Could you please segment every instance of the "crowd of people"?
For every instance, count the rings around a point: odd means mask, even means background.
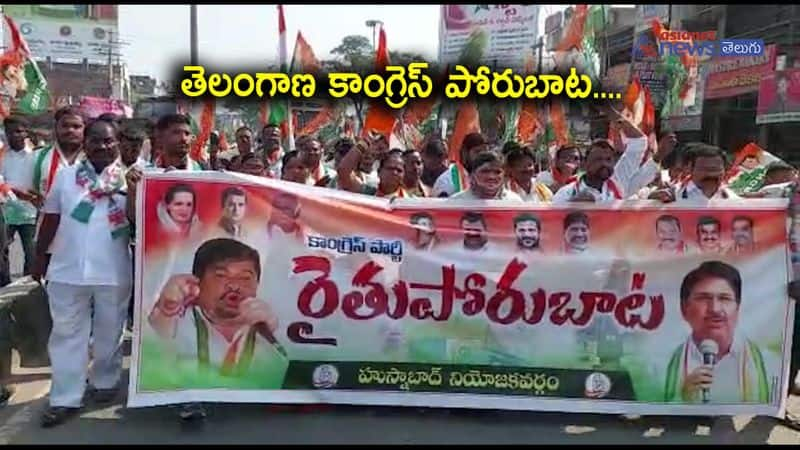
[[[723,149],[704,143],[679,143],[675,133],[663,126],[647,136],[625,115],[612,110],[610,139],[596,139],[587,145],[565,144],[556,149],[549,164],[542,166],[533,147],[515,142],[492,143],[481,133],[467,134],[459,150],[460,160],[452,162],[447,142],[433,134],[418,148],[392,149],[386,136],[368,132],[364,138],[344,137],[327,144],[312,136],[298,136],[293,149],[286,149],[280,126],[269,123],[256,133],[246,126],[235,131],[235,149],[220,151],[218,133],[212,133],[205,161],[189,157],[194,137],[188,116],[167,114],[146,130],[123,118],[107,114],[91,120],[73,105],[55,112],[54,143],[34,149],[27,120],[13,115],[4,120],[5,146],[0,165],[4,186],[0,233],[3,257],[0,263],[0,284],[10,284],[8,242],[18,236],[24,252],[24,273],[46,283],[53,324],[49,345],[53,376],[48,407],[42,418],[42,426],[58,425],[80,409],[87,389],[94,402],[109,402],[117,397],[122,369],[122,335],[131,314],[136,187],[145,172],[175,170],[236,172],[384,198],[411,197],[452,198],[462,200],[497,200],[562,205],[572,202],[608,203],[628,199],[646,199],[702,206],[708,200],[740,198],[724,184],[729,157]],[[782,188],[798,179],[796,170],[782,162],[769,165],[764,186],[755,196],[780,196],[789,191]],[[181,405],[181,417],[189,421],[206,417],[202,404]],[[791,377],[797,373],[798,349],[793,347]],[[794,298],[800,297],[800,286],[790,284],[789,291]],[[3,387],[3,401],[13,394]]]

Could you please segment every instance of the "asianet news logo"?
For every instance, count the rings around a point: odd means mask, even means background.
[[[697,32],[677,31],[664,31],[659,34],[658,55],[662,56],[679,55],[685,55],[701,57],[706,56],[710,57],[717,56],[758,56],[764,53],[764,43],[762,39],[730,39],[716,40],[716,31]],[[648,49],[648,53],[652,53],[652,49]]]

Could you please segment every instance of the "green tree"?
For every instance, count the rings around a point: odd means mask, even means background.
[[[355,72],[364,74],[373,70],[374,66],[374,55],[372,45],[367,37],[359,35],[349,35],[344,37],[340,44],[330,52],[341,59],[338,61],[333,61],[326,63],[338,71]],[[363,128],[364,120],[364,100],[360,97],[349,96],[354,105],[359,126],[359,129]]]
[[[393,51],[389,51],[390,64],[394,65],[407,66],[408,64],[416,62],[430,62],[425,59],[422,55],[415,53],[409,52]]]
[[[359,35],[349,35],[344,37],[340,45],[333,49],[331,53],[338,56],[348,65],[351,70],[357,71],[370,69],[371,63],[374,59],[372,45],[367,37]]]

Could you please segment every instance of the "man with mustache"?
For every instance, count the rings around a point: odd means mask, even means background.
[[[541,229],[541,222],[537,217],[526,213],[517,216],[513,219],[514,227],[514,231],[517,241],[517,250],[526,253],[541,253],[540,243]]]
[[[584,213],[579,211],[575,211],[570,213],[565,217],[563,226],[564,230],[564,238],[565,252],[569,254],[580,254],[589,250],[590,232],[590,225],[588,216]]]
[[[503,159],[497,152],[487,151],[478,155],[474,158],[470,168],[469,188],[450,197],[455,200],[508,200],[522,202],[522,197],[504,186],[504,164]]]
[[[34,157],[35,161],[33,178],[34,190],[42,197],[47,195],[58,171],[66,167],[70,167],[83,158],[82,146],[84,139],[84,131],[86,120],[82,111],[74,106],[67,106],[57,110],[54,116],[56,122],[55,129],[55,143],[51,146],[36,151]]]
[[[461,159],[461,163],[456,162],[451,164],[447,170],[439,175],[434,184],[432,191],[432,197],[448,197],[460,192],[468,189],[471,181],[468,177],[468,174],[473,172],[475,160],[479,154],[489,151],[489,147],[485,137],[480,133],[470,133],[464,137],[460,151]]]
[[[468,251],[473,252],[486,252],[489,248],[487,226],[484,217],[481,213],[473,212],[466,212],[462,217],[461,222],[461,226],[463,233],[463,248]]]
[[[193,138],[190,119],[186,115],[178,114],[167,114],[159,119],[155,127],[158,146],[158,153],[153,164],[142,169],[136,166],[130,168],[126,175],[128,192],[127,199],[127,208],[128,218],[131,222],[135,222],[136,210],[136,186],[142,177],[143,170],[158,172],[177,170],[199,171],[208,170],[204,163],[193,160],[189,155],[190,144]]]
[[[123,195],[125,181],[119,155],[116,126],[104,121],[96,121],[87,128],[84,144],[86,158],[58,171],[45,201],[36,252],[37,258],[31,274],[36,281],[46,276],[46,284],[53,324],[48,346],[52,369],[52,383],[49,397],[50,405],[42,417],[42,426],[51,427],[61,423],[81,409],[89,365],[89,337],[93,337],[92,365],[89,377],[95,401],[103,403],[115,399],[122,371],[122,335],[132,283],[131,254],[129,244],[130,225],[125,217],[125,201]],[[52,249],[52,258],[46,254]]]
[[[652,193],[649,198],[659,200],[665,203],[675,202],[693,204],[700,206],[705,205],[712,200],[740,199],[740,197],[724,185],[726,158],[725,154],[721,148],[701,143],[687,145],[686,160],[690,174],[690,179],[686,184],[678,188],[671,187],[658,190]]]
[[[665,402],[701,402],[703,389],[709,389],[710,402],[716,403],[769,402],[771,379],[779,374],[780,361],[771,352],[760,348],[753,342],[735,332],[741,305],[742,283],[741,275],[735,267],[720,261],[707,261],[687,274],[680,287],[680,308],[683,317],[692,330],[690,335],[673,353],[667,368],[665,388]],[[719,349],[713,366],[706,365],[700,349],[704,340],[713,340]]]
[[[562,186],[568,183],[570,179],[576,175],[582,160],[580,148],[573,144],[565,144],[558,148],[555,154],[555,159],[551,169],[540,173],[536,176],[536,181],[545,185],[553,192],[557,192]]]
[[[200,246],[194,256],[192,273],[173,275],[161,290],[159,297],[148,317],[148,322],[161,339],[169,342],[179,361],[196,361],[201,368],[219,372],[222,376],[235,377],[251,376],[273,363],[276,351],[285,356],[285,352],[273,335],[278,326],[278,320],[268,303],[257,298],[261,274],[260,256],[256,250],[238,241],[226,238],[208,240]]]
[[[682,231],[680,222],[677,217],[670,215],[661,215],[656,221],[656,233],[658,240],[657,251],[662,252],[676,254],[685,254],[689,252],[689,247],[684,241],[682,237]]]
[[[614,112],[617,118],[617,123],[627,140],[624,151],[619,159],[614,145],[606,139],[597,139],[593,141],[586,153],[583,166],[585,173],[573,179],[567,184],[559,189],[553,197],[553,204],[563,204],[575,201],[599,203],[606,203],[623,200],[637,193],[642,186],[635,186],[634,180],[639,176],[640,164],[648,145],[647,137],[627,118],[623,118],[619,113]],[[645,179],[644,186],[650,181]]]
[[[745,254],[754,252],[756,249],[756,244],[754,238],[754,224],[752,218],[745,216],[735,216],[731,223],[732,228],[731,232],[733,243],[730,248],[728,248],[727,253],[738,254]]]
[[[719,220],[713,217],[707,216],[703,216],[698,219],[697,226],[697,242],[701,251],[705,253],[722,253],[721,230],[721,224]]]
[[[423,212],[416,213],[410,217],[410,223],[416,230],[416,248],[420,250],[432,250],[438,241],[435,225],[432,217],[429,213]]]
[[[322,145],[318,139],[307,135],[298,137],[296,144],[298,150],[305,164],[310,170],[310,174],[306,184],[311,185],[316,185],[325,179],[329,180],[336,176],[336,172],[331,168],[324,165],[322,161],[323,151]]]

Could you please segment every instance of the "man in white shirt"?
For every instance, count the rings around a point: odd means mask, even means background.
[[[125,124],[119,133],[120,158],[123,164],[126,169],[135,166],[142,168],[147,166],[148,162],[141,156],[142,152],[142,148],[146,137],[144,130],[138,129],[129,124]]]
[[[469,188],[469,181],[466,173],[472,171],[474,159],[480,154],[489,151],[489,146],[484,136],[480,133],[470,133],[464,137],[460,151],[461,159],[460,163],[456,162],[452,163],[449,168],[438,177],[434,184],[432,191],[432,197],[448,197],[465,190]]]
[[[3,153],[2,160],[0,164],[0,174],[11,190],[16,198],[8,198],[3,207],[3,211],[7,229],[7,237],[9,242],[13,241],[15,234],[19,234],[25,258],[24,269],[24,274],[28,275],[31,271],[34,258],[36,226],[38,215],[38,209],[43,199],[35,192],[33,182],[33,174],[35,161],[33,149],[28,140],[29,125],[23,117],[11,116],[4,120],[4,125],[7,142],[7,151]],[[8,262],[8,247],[3,250],[6,254],[4,260]]]
[[[626,192],[631,186],[631,181],[639,172],[640,164],[648,145],[647,139],[642,132],[631,123],[629,119],[618,116],[618,123],[627,138],[626,148],[615,165],[616,153],[614,147],[608,140],[602,139],[595,140],[590,146],[585,156],[584,167],[585,173],[559,189],[553,197],[553,204],[563,204],[575,201],[584,201],[598,203],[606,203],[623,200],[637,192]]]
[[[580,254],[589,250],[590,238],[590,228],[589,217],[585,213],[578,211],[574,211],[565,216],[563,225],[564,235],[564,251],[568,254]]]
[[[83,157],[82,149],[86,120],[82,111],[74,106],[67,106],[57,110],[54,116],[56,121],[55,130],[55,144],[36,151],[33,179],[34,189],[43,197],[47,195],[57,172],[63,168],[72,166]]]
[[[149,164],[144,167],[133,166],[126,172],[126,178],[128,191],[126,208],[129,220],[134,223],[136,219],[136,186],[142,177],[143,171],[163,172],[169,170],[182,170],[195,171],[208,170],[205,165],[189,158],[189,150],[192,138],[191,123],[187,116],[179,114],[169,114],[160,118],[155,126],[157,142],[159,146],[159,152],[153,164]]]
[[[322,161],[323,151],[323,147],[318,139],[310,136],[302,136],[296,141],[297,148],[306,165],[311,170],[306,184],[311,185],[316,185],[321,182],[326,184],[331,179],[336,176],[336,171],[324,165]]]
[[[469,188],[450,197],[454,200],[510,200],[522,202],[522,198],[517,194],[506,188],[504,184],[504,166],[502,157],[495,152],[487,151],[480,154],[472,160],[470,177]]]
[[[723,184],[726,158],[722,149],[706,144],[692,144],[687,156],[687,161],[691,177],[687,184],[679,188],[669,188],[656,191],[650,195],[650,199],[658,199],[665,203],[674,202],[692,204],[699,206],[707,205],[709,201],[714,200],[740,199],[741,198]]]
[[[273,336],[279,322],[268,304],[256,298],[261,278],[260,256],[256,250],[238,241],[226,238],[217,238],[205,242],[196,250],[191,274],[173,275],[164,286],[148,318],[149,324],[176,354],[179,359],[196,360],[200,368],[208,368],[230,377],[261,376],[268,384],[269,368],[274,356],[286,358],[286,351]],[[279,384],[264,387],[279,388]]]
[[[526,202],[537,203],[549,203],[553,195],[551,191],[545,184],[538,182],[535,173],[535,157],[530,147],[514,148],[505,155],[507,182],[508,189],[517,194]]]
[[[720,261],[707,261],[687,274],[680,287],[680,305],[682,316],[692,330],[690,335],[673,353],[666,369],[665,401],[716,403],[770,403],[771,379],[779,375],[780,361],[770,350],[760,347],[750,340],[735,332],[742,299],[742,280],[737,268]],[[707,363],[701,350],[705,347],[718,349],[712,365]]]
[[[49,345],[52,373],[50,406],[42,418],[42,426],[48,427],[58,425],[80,409],[86,386],[90,332],[93,336],[93,361],[90,382],[94,389],[95,400],[102,402],[113,400],[121,376],[122,360],[121,340],[132,281],[131,255],[129,245],[130,229],[125,213],[125,199],[122,194],[125,181],[118,150],[117,131],[112,123],[97,121],[86,129],[85,149],[87,158],[73,166],[64,168],[57,173],[43,208],[44,215],[37,247],[37,259],[33,272],[34,279],[40,280],[46,269],[47,289],[53,324]],[[52,243],[52,255],[48,263],[46,252]]]

